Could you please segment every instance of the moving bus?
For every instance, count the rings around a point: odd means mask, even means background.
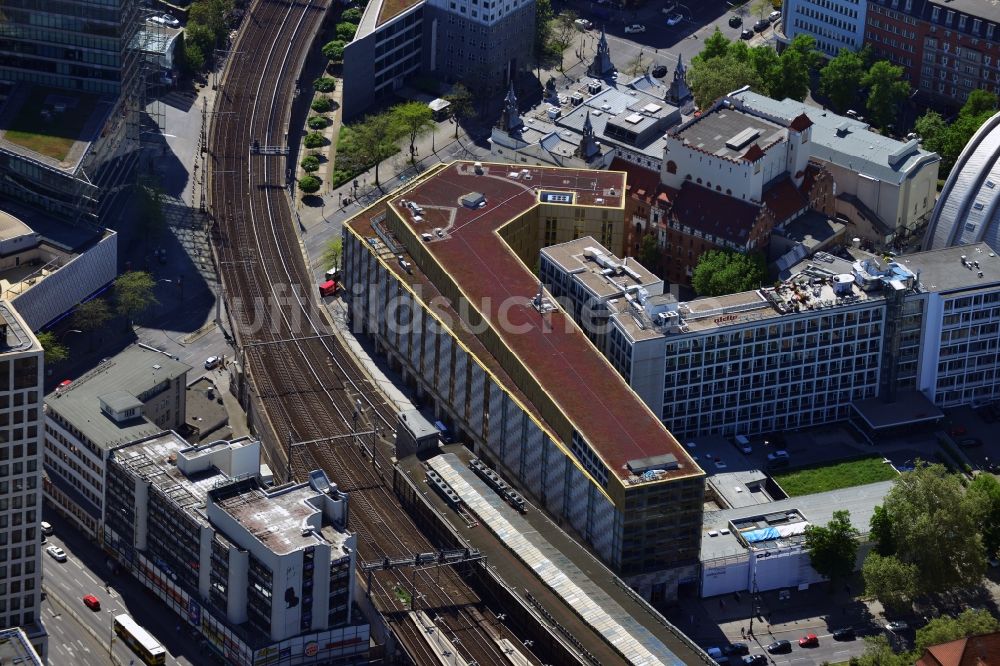
[[[147,664],[153,666],[165,664],[166,651],[152,636],[128,615],[122,614],[114,617],[113,624],[114,631],[119,637],[124,642]]]

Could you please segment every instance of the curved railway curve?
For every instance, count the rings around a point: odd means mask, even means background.
[[[367,562],[435,550],[412,521],[353,434],[359,430],[392,429],[396,415],[382,400],[364,391],[365,378],[355,361],[329,329],[312,294],[310,275],[302,256],[285,187],[286,156],[252,148],[286,145],[295,81],[330,0],[255,0],[246,16],[223,75],[208,136],[209,211],[213,221],[212,237],[234,333],[243,357],[245,374],[269,425],[271,463],[285,466],[300,480],[312,469],[322,468],[350,497],[349,529],[358,533],[358,557]],[[406,597],[400,590],[415,589],[423,609],[436,614],[456,641],[461,658],[483,665],[511,663],[495,642],[498,622],[457,572],[447,568],[439,572],[390,570],[373,572],[368,593],[405,650],[416,663],[438,663],[415,624],[408,620]],[[360,417],[354,405],[363,400]]]

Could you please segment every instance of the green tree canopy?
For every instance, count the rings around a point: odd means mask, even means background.
[[[343,11],[341,15],[341,20],[357,24],[360,24],[362,16],[362,10],[356,7],[352,7]]]
[[[884,128],[894,119],[899,103],[906,99],[910,92],[910,85],[903,77],[903,68],[886,61],[876,61],[862,79],[861,84],[868,91],[868,95],[866,107],[873,124],[880,128]]]
[[[716,296],[750,290],[759,288],[766,276],[764,258],[758,254],[749,255],[727,250],[709,250],[701,255],[693,272],[692,283],[695,290],[700,296]]]
[[[551,24],[554,14],[550,0],[536,0],[535,5],[536,16],[535,21],[534,54],[536,59],[541,58],[544,54],[551,35]]]
[[[729,51],[729,47],[732,42],[724,36],[720,29],[717,27],[713,34],[704,40],[704,45],[702,50],[697,57],[706,60],[717,57],[723,57],[727,55]]]
[[[864,637],[865,651],[861,656],[852,658],[849,663],[852,666],[912,666],[914,661],[909,654],[896,654],[889,642],[887,637],[883,634],[878,634]]]
[[[69,351],[67,347],[61,343],[55,334],[50,331],[37,332],[36,336],[43,349],[44,355],[44,363],[47,365],[53,365],[65,360],[69,357]]]
[[[980,89],[972,92],[953,123],[946,123],[939,113],[929,110],[915,122],[915,131],[921,137],[924,148],[938,153],[941,157],[941,176],[947,176],[962,150],[979,127],[996,112],[997,97],[992,93]]]
[[[817,572],[833,583],[838,582],[850,576],[853,572],[857,556],[859,532],[851,525],[849,510],[839,510],[834,512],[831,520],[826,526],[808,525],[805,531],[805,544],[810,556],[810,563]]]
[[[885,556],[894,555],[896,551],[895,541],[892,532],[892,525],[890,517],[884,506],[876,506],[870,521],[870,529],[869,536],[875,545],[875,549],[880,555]]]
[[[450,109],[452,114],[455,119],[455,137],[458,138],[459,126],[458,120],[471,117],[475,115],[475,111],[471,92],[462,83],[457,83],[452,86],[451,92],[443,98],[451,104]]]
[[[343,60],[344,50],[346,46],[345,41],[337,39],[326,43],[322,48],[323,55],[333,62],[340,62]]]
[[[227,18],[233,9],[233,0],[196,0],[191,5],[188,12],[188,24],[185,30],[189,30],[192,23],[204,26],[212,33],[213,45],[221,42],[228,32]]]
[[[1000,551],[1000,483],[994,475],[985,473],[977,475],[968,487],[967,494],[973,513],[974,523],[979,526],[987,557],[995,557]]]
[[[923,593],[935,593],[978,584],[982,578],[986,565],[983,544],[973,517],[974,511],[973,502],[966,495],[958,476],[947,472],[943,466],[919,463],[914,470],[901,475],[887,494],[883,504],[896,548],[896,556],[902,562],[914,565],[919,571],[919,591]],[[932,549],[927,544],[936,544]]]
[[[865,64],[861,54],[845,49],[841,49],[836,57],[829,61],[820,72],[820,92],[828,97],[835,110],[841,113],[853,107],[857,99],[858,91],[865,73]]]
[[[129,325],[139,315],[158,302],[154,294],[155,281],[149,273],[141,271],[132,271],[121,274],[114,282],[114,297],[118,313],[127,317]]]
[[[335,237],[328,242],[324,248],[323,257],[323,265],[331,267],[335,269],[339,268],[343,252],[342,245],[342,239],[339,237]]]
[[[72,323],[75,327],[83,331],[94,331],[103,327],[111,317],[111,312],[106,300],[102,298],[95,298],[78,305],[73,314]]]
[[[415,139],[434,127],[433,113],[427,104],[413,101],[400,104],[392,108],[391,112],[394,122],[400,129],[404,136],[408,136],[411,162],[415,162]]]
[[[335,29],[336,39],[348,43],[352,41],[357,30],[357,24],[345,21],[337,24]]]
[[[696,104],[703,109],[708,108],[712,103],[735,89],[748,85],[755,91],[765,91],[762,80],[750,62],[725,57],[706,60],[697,58],[693,60],[688,72],[688,82],[695,99]]]
[[[915,565],[902,562],[895,556],[883,557],[875,551],[870,551],[863,564],[862,571],[866,594],[875,598],[887,609],[896,611],[905,609],[919,590],[919,571]]]
[[[956,640],[965,637],[988,634],[1000,630],[1000,622],[987,611],[980,609],[966,609],[956,617],[942,616],[934,619],[916,632],[915,655],[920,656],[927,647]]]
[[[303,193],[312,194],[318,191],[322,184],[322,180],[317,176],[311,173],[309,173],[298,180],[298,187]]]
[[[808,61],[809,56],[791,47],[786,49],[779,58],[778,65],[774,71],[773,77],[770,82],[770,96],[776,99],[790,98],[799,101],[803,101],[809,92],[810,74]]]
[[[393,115],[389,112],[366,117],[363,121],[351,126],[351,146],[357,160],[363,165],[375,165],[375,184],[379,185],[379,167],[381,162],[397,152],[396,142],[403,134]]]

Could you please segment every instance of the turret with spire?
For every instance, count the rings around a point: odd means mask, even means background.
[[[510,134],[518,134],[523,127],[523,122],[521,119],[518,108],[518,104],[513,85],[513,81],[511,81],[510,87],[505,99],[502,113],[500,121],[500,129]]]
[[[686,69],[683,63],[682,57],[679,56],[677,66],[674,71],[673,77],[664,100],[675,106],[681,106],[693,96],[686,82]]]
[[[587,74],[592,77],[602,78],[614,72],[615,68],[611,61],[610,55],[610,51],[604,28],[602,27],[600,38],[598,42],[597,49],[594,59],[588,68]]]
[[[577,153],[580,157],[589,162],[595,156],[600,152],[600,147],[596,140],[595,135],[591,121],[589,108],[588,108],[582,130],[582,136]]]

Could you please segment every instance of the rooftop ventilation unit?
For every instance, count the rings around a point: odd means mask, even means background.
[[[755,128],[747,128],[726,141],[726,147],[732,150],[740,150],[748,145],[760,136],[760,131]]]

